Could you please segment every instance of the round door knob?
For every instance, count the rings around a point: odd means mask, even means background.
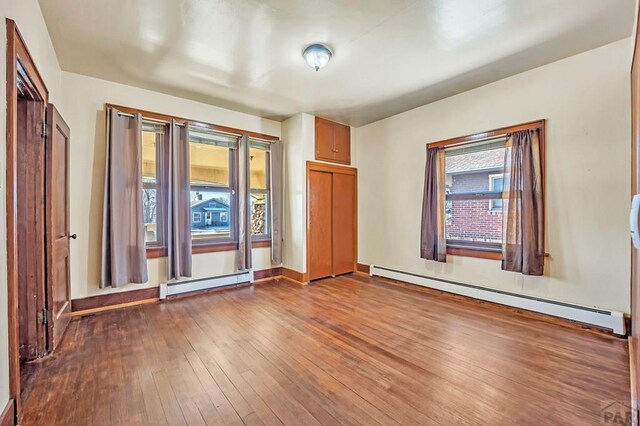
[[[73,233],[75,234],[73,234],[67,236],[71,239],[75,239],[73,240],[77,239],[77,234]]]

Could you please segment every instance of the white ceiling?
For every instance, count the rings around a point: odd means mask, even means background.
[[[300,112],[306,112],[358,126],[584,51],[631,36],[635,0],[83,0],[39,0],[61,65],[66,70],[170,94],[279,120]],[[317,73],[306,64],[301,55],[302,47],[313,42],[327,42],[334,51],[334,57],[326,68]]]

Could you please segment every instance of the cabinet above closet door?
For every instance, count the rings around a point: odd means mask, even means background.
[[[351,152],[350,143],[350,127],[339,123],[316,117],[315,122],[315,159],[318,160],[350,165],[351,161],[350,156]]]

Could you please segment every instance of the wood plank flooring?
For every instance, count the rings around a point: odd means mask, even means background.
[[[189,297],[160,303],[106,312],[72,321],[58,353],[34,367],[24,399],[23,425],[216,425],[220,424],[315,425],[349,424],[382,425],[427,425],[600,424],[603,404],[614,401],[629,404],[629,370],[627,340],[562,324],[532,315],[522,315],[507,308],[430,290],[391,284],[386,280],[352,274],[299,287],[279,279],[251,287]]]

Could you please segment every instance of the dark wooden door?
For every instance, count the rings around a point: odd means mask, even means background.
[[[333,261],[333,275],[345,274],[355,271],[356,260],[355,256],[356,238],[356,180],[355,175],[349,174],[333,173],[332,209]]]
[[[308,240],[308,248],[309,252],[308,259],[309,263],[308,268],[310,280],[327,277],[332,275],[332,173],[310,170],[308,177]]]
[[[50,313],[48,320],[48,345],[49,351],[53,351],[58,345],[71,318],[70,270],[69,241],[70,236],[69,221],[69,142],[70,132],[69,128],[53,105],[49,104],[47,111],[46,169],[46,221],[47,249],[47,293],[48,309]]]
[[[17,198],[16,202],[17,218],[17,245],[19,298],[18,302],[19,324],[19,350],[21,362],[29,361],[46,355],[47,349],[47,333],[43,315],[46,306],[45,275],[45,226],[44,199],[45,195],[44,174],[44,147],[42,141],[41,131],[45,116],[45,105],[42,101],[31,99],[26,96],[19,96],[17,100],[17,127],[16,131],[17,143]]]

